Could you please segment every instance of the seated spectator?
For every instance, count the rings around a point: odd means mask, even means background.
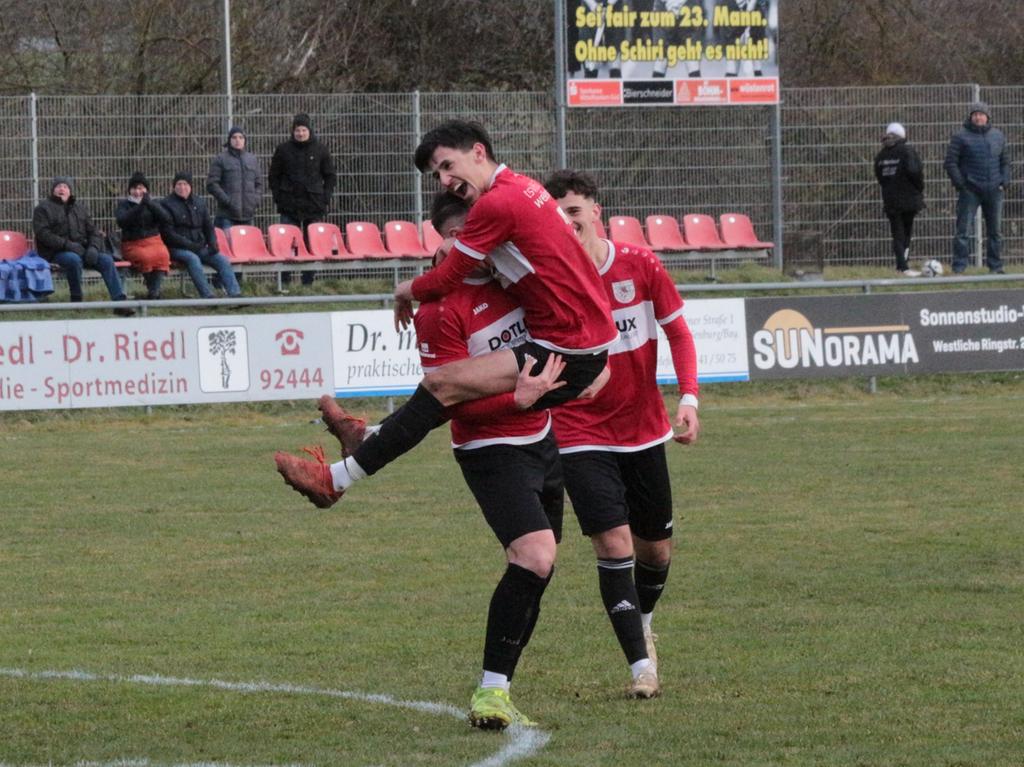
[[[97,230],[85,205],[73,196],[73,180],[67,177],[55,177],[52,182],[50,196],[38,204],[33,212],[33,229],[36,249],[40,256],[62,268],[68,283],[71,302],[83,301],[82,278],[84,268],[94,269],[100,272],[112,300],[121,301],[127,299],[112,254],[102,252],[103,235]],[[126,307],[115,309],[115,315],[131,316],[135,311]]]
[[[200,295],[205,298],[214,298],[214,292],[204,274],[203,265],[213,267],[228,297],[236,297],[242,294],[227,257],[219,253],[214,228],[204,200],[192,194],[192,174],[181,170],[174,176],[172,193],[160,201],[169,216],[168,222],[161,226],[161,236],[170,251],[171,259],[183,265],[187,270]]]
[[[217,210],[213,221],[216,227],[226,230],[235,225],[252,225],[255,211],[259,204],[263,191],[262,167],[257,156],[246,149],[247,137],[239,127],[232,127],[229,131],[225,149],[213,158],[207,177],[206,190],[217,202]]]
[[[128,196],[117,203],[115,218],[122,231],[122,254],[143,277],[147,290],[146,300],[159,300],[161,284],[170,267],[170,254],[160,235],[161,226],[169,222],[169,215],[157,201],[149,196],[149,182],[141,172],[135,172],[128,181]]]

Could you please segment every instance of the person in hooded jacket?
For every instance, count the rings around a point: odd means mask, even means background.
[[[161,296],[160,291],[164,276],[170,271],[170,254],[160,235],[161,226],[167,224],[170,220],[167,212],[149,193],[150,184],[143,173],[135,172],[128,181],[128,196],[118,201],[115,211],[115,218],[122,231],[121,238],[121,249],[123,257],[131,263],[134,269],[142,274],[147,290],[146,300],[158,300]]]
[[[324,220],[338,178],[330,152],[313,132],[308,114],[300,113],[295,116],[292,126],[292,137],[277,147],[272,158],[269,173],[269,183],[282,223],[296,225],[305,230],[309,223]]]
[[[169,221],[161,227],[161,235],[170,252],[171,258],[185,267],[200,295],[205,298],[214,298],[215,294],[204,274],[203,265],[210,266],[215,270],[228,297],[236,297],[242,294],[228,259],[219,250],[212,220],[209,215],[205,201],[192,193],[192,175],[185,171],[180,171],[174,176],[172,193],[161,200],[161,204],[168,213]]]
[[[291,138],[277,146],[272,158],[269,173],[269,185],[280,216],[280,223],[298,226],[305,238],[309,224],[324,220],[336,185],[337,175],[329,149],[313,133],[309,114],[299,113],[293,118]],[[302,271],[302,284],[311,285],[315,273],[311,271]],[[282,282],[287,282],[290,274],[284,273]]]
[[[36,252],[44,259],[61,267],[68,283],[71,302],[83,301],[82,277],[84,268],[94,269],[100,272],[112,300],[121,301],[127,298],[111,254],[103,252],[103,235],[95,226],[88,210],[84,203],[76,199],[73,192],[74,182],[70,177],[55,177],[51,184],[49,196],[35,207],[32,220]],[[114,312],[120,316],[131,316],[135,312],[129,308],[119,308]]]
[[[255,213],[263,194],[263,171],[258,157],[247,149],[247,135],[236,125],[229,130],[224,150],[213,158],[207,175],[206,190],[218,202],[214,222],[216,227],[226,230],[235,225],[252,225]]]
[[[898,272],[907,277],[919,276],[920,272],[909,268],[909,256],[914,218],[924,206],[924,176],[922,163],[916,151],[907,141],[904,125],[894,121],[886,129],[882,139],[883,147],[874,159],[874,172],[881,189],[884,211],[889,220],[892,237],[892,246]]]
[[[977,210],[981,207],[987,234],[986,266],[991,273],[1003,273],[1001,254],[1001,221],[1004,189],[1010,182],[1010,153],[1004,133],[992,125],[990,108],[983,101],[973,103],[961,130],[953,135],[947,148],[944,167],[958,194],[956,213],[956,232],[953,247],[953,273],[963,273],[969,264],[970,241]]]

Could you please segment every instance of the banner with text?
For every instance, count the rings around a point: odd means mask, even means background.
[[[567,31],[567,105],[581,107],[775,104],[779,102],[778,53],[778,0],[657,0],[637,6],[625,0],[565,0]]]
[[[1006,371],[1024,369],[1024,290],[970,290],[892,294],[746,299],[747,335],[749,339],[749,368],[752,379],[773,378],[802,378],[952,372]]]

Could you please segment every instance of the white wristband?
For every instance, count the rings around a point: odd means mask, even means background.
[[[684,394],[680,399],[680,405],[690,406],[698,410],[698,400],[696,396],[692,394]]]

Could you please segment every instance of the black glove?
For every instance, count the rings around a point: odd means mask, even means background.
[[[98,263],[99,257],[98,249],[92,246],[90,246],[84,249],[84,254],[82,257],[83,265],[94,269]]]

